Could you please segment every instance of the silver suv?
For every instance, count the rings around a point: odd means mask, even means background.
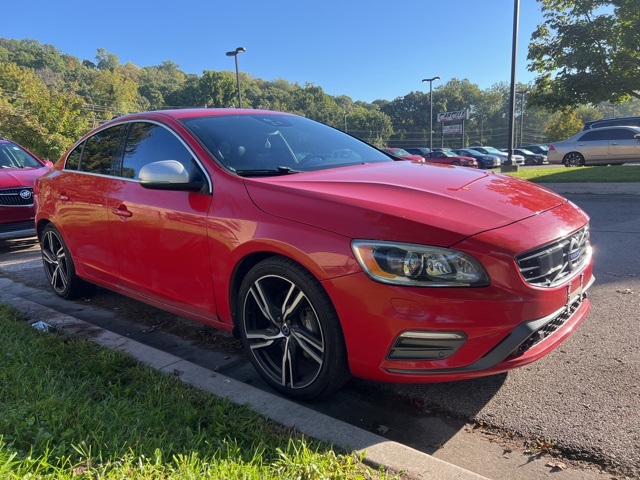
[[[549,163],[562,164],[568,167],[590,165],[596,165],[619,164],[636,161],[640,161],[640,127],[627,126],[597,128],[582,131],[566,140],[552,143],[549,148],[548,157]]]

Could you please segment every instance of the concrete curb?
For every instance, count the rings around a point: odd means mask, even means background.
[[[364,462],[376,468],[382,466],[396,472],[404,472],[412,478],[423,478],[448,480],[485,479],[487,478],[429,455],[315,411],[271,393],[263,391],[165,352],[145,345],[79,319],[17,296],[0,292],[0,301],[8,304],[29,316],[33,321],[42,320],[67,334],[85,338],[102,346],[127,353],[146,365],[177,377],[184,382],[237,404],[247,405],[254,411],[284,426],[293,428],[310,437],[327,442],[341,449],[365,454]]]
[[[640,183],[636,182],[625,182],[621,183],[541,183],[540,185],[560,194],[611,194],[640,195]]]

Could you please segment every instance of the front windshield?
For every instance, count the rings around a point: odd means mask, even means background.
[[[259,113],[221,115],[183,119],[183,123],[212,153],[224,167],[241,175],[272,175],[309,171],[366,163],[394,161],[373,147],[338,130],[303,117],[289,115],[257,112]]]
[[[0,168],[39,168],[43,166],[39,161],[26,151],[17,145],[12,143],[2,143],[0,146]]]

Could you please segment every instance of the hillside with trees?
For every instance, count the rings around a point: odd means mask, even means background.
[[[196,107],[225,108],[237,106],[235,72],[206,70],[200,75],[184,73],[174,61],[167,60],[156,66],[139,67],[131,63],[121,64],[116,54],[98,48],[94,59],[80,59],[34,40],[0,39],[0,133],[22,144],[44,158],[56,159],[82,135],[102,122],[115,116],[143,110]],[[241,76],[243,107],[284,111],[302,115],[338,128],[377,146],[424,146],[428,144],[429,108],[429,92],[414,91],[392,100],[379,99],[371,103],[354,100],[345,95],[333,96],[326,94],[321,87],[312,83],[301,85],[282,79],[267,81],[243,72]],[[472,117],[466,121],[464,139],[459,135],[441,136],[438,122],[434,119],[434,146],[456,146],[481,143],[501,147],[507,144],[509,84],[501,83],[484,90],[467,79],[454,78],[433,87],[434,117],[439,112],[468,109]],[[574,109],[571,116],[564,112],[550,112],[541,107],[529,108],[526,94],[518,97],[516,116],[516,137],[524,143],[539,143],[557,140],[558,124],[571,117],[574,130],[580,122],[611,115],[609,104]],[[616,105],[616,115],[640,113],[639,101]],[[519,85],[519,90],[527,91],[528,85]]]

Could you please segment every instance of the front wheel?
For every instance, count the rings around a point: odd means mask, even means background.
[[[245,348],[253,365],[266,382],[273,388],[289,396],[301,399],[309,399],[330,394],[342,387],[349,378],[345,343],[337,315],[328,296],[315,277],[292,260],[281,257],[273,257],[260,262],[244,278],[239,293],[237,327]]]
[[[563,160],[563,164],[567,167],[579,167],[585,165],[585,159],[580,153],[576,152],[571,152],[566,155]]]
[[[41,237],[41,247],[44,270],[48,281],[55,293],[59,296],[66,299],[71,299],[91,294],[95,288],[95,286],[82,280],[76,274],[74,264],[68,249],[58,230],[50,224],[45,227]]]

